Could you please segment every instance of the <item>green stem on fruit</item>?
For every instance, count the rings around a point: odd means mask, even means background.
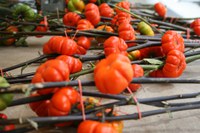
[[[183,27],[181,26],[170,23],[165,22],[151,19],[148,19],[149,22],[158,24],[171,27],[181,30],[186,31],[189,29],[191,31],[189,32],[194,31],[192,29]]]
[[[194,55],[192,56],[186,57],[186,63],[188,64],[196,60],[200,59],[200,54],[196,54],[198,55]]]
[[[27,65],[29,65],[40,60],[42,60],[46,58],[54,57],[57,55],[55,54],[50,54],[48,55],[43,55],[30,60],[16,65],[6,68],[2,69],[3,72],[5,72],[21,67]]]
[[[145,70],[156,70],[162,67],[163,65],[164,64],[160,65],[139,65]]]
[[[54,32],[40,32],[36,31],[32,32],[12,32],[4,31],[0,31],[1,36],[2,35],[6,34],[4,35],[13,35],[17,37],[20,36],[35,36],[40,35],[53,36],[51,35],[55,36],[53,35],[57,36],[55,35],[65,36],[66,33],[64,32],[60,31]],[[77,34],[76,31],[69,31],[71,32],[67,32],[68,35],[72,35],[72,37],[75,33],[77,37],[78,36],[83,36],[81,35],[92,37],[94,36],[99,37],[107,37],[107,35],[97,34],[87,32],[81,31],[80,30]]]
[[[27,121],[29,120],[33,121],[39,124],[54,123],[66,122],[71,121],[80,121],[83,119],[82,116],[83,115],[71,115],[67,116],[63,116],[45,117],[40,117],[24,118],[19,121],[19,119],[12,119],[4,120],[0,120],[0,124],[2,125],[13,124],[20,124],[20,122],[26,123],[30,123]],[[188,105],[177,107],[171,107],[160,109],[153,110],[141,112],[142,117],[146,117],[154,115],[163,114],[169,111],[172,112],[174,112],[186,110],[198,109],[200,108],[200,104],[190,104],[192,105]],[[106,116],[105,119],[107,121],[124,120],[135,120],[139,119],[139,113],[135,113],[126,115],[112,116]],[[86,114],[86,119],[89,120],[99,120],[99,117],[95,116],[93,115],[95,114],[88,114],[87,116]]]

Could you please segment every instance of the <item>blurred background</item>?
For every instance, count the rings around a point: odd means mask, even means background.
[[[199,17],[200,11],[200,0],[129,0],[131,3],[136,4],[138,3],[143,4],[155,4],[157,2],[161,2],[165,4],[167,6],[168,10],[167,16],[176,17],[174,16],[183,17]],[[32,6],[33,7],[35,7],[35,1],[42,1],[43,3],[47,2],[56,1],[54,0],[0,0],[0,3],[6,3],[13,4],[17,2],[21,2],[26,3]],[[58,0],[59,2],[63,1],[64,3],[64,0]]]
[[[149,4],[154,4],[158,2],[161,2],[166,5],[168,9],[167,16],[171,16],[174,17],[176,16],[189,18],[190,17],[199,17],[200,15],[200,0],[128,0],[134,3]]]

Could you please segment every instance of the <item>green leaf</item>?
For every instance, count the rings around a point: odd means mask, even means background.
[[[21,30],[27,32],[33,31],[35,28],[36,27],[32,25],[29,25],[21,27]]]
[[[20,46],[27,47],[28,46],[26,41],[26,37],[22,37],[18,39],[15,43],[16,46]]]
[[[162,65],[164,63],[161,61],[156,59],[152,59],[147,58],[143,59],[143,60],[153,65]]]
[[[5,88],[10,86],[10,85],[5,78],[4,78],[0,76],[0,88]]]

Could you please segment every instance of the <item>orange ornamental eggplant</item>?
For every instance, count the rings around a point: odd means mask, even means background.
[[[77,43],[78,47],[76,53],[77,54],[85,55],[86,54],[88,49],[89,49],[91,45],[91,41],[90,38],[83,36],[79,37],[78,36]]]
[[[127,55],[127,51],[126,51],[128,47],[127,46],[127,45],[124,40],[120,38],[115,36],[112,36],[108,38],[104,43],[104,51],[106,56],[107,56],[113,53],[119,53],[125,55]]]
[[[151,77],[165,77],[163,73],[162,69],[157,69],[159,70],[155,70],[148,75]]]
[[[64,55],[60,55],[62,56],[58,56],[56,59],[63,61],[67,64],[70,72],[70,74],[78,72],[82,70],[82,62],[78,59],[70,56]]]
[[[30,103],[29,105],[32,110],[39,116],[48,116],[48,108],[50,101],[51,100],[43,100],[45,101],[41,101]],[[38,96],[41,94],[35,93],[34,93],[30,95],[32,96],[30,97],[34,96]]]
[[[167,8],[165,7],[166,6],[161,3],[159,2],[154,5],[154,10],[157,12],[159,16],[164,17],[165,17],[167,10]]]
[[[84,120],[86,121],[81,122],[79,126],[78,125],[77,133],[119,133],[112,124],[105,122],[107,123],[101,123],[97,121],[88,120]]]
[[[113,17],[114,15],[114,10],[106,3],[104,3],[100,5],[99,8],[100,15],[106,17]]]
[[[133,78],[136,78],[144,76],[144,72],[143,68],[139,65],[135,64],[132,65],[133,73]],[[132,91],[137,91],[141,86],[141,84],[137,84],[131,83],[129,86],[129,87],[131,90]]]
[[[105,25],[101,25],[102,26],[98,26],[96,29],[98,30],[110,32],[114,33],[114,31],[112,27]],[[101,37],[96,37],[96,39],[98,42],[99,43],[103,43],[106,39],[107,38]]]
[[[130,14],[123,12],[120,13],[116,15],[115,16],[111,21],[111,23],[113,26],[117,25],[118,26],[123,23],[130,23],[131,19],[131,18]]]
[[[124,1],[117,3],[116,6],[123,8],[129,11],[130,11],[130,2],[126,1]],[[120,10],[116,8],[115,8],[115,12],[118,14],[122,12],[124,12]]]
[[[94,27],[91,23],[91,22],[85,19],[82,19],[78,21],[77,30],[89,30],[94,29]]]
[[[191,29],[192,27],[196,35],[200,36],[200,18],[199,18],[195,20],[191,23]]]
[[[32,79],[32,83],[36,83],[51,82],[67,81],[69,80],[69,76],[70,72],[68,65],[63,61],[53,59],[55,60],[50,60],[44,63],[37,69],[35,74],[33,78]],[[57,91],[57,88],[48,88],[50,89],[39,90],[38,93],[41,94],[46,94],[51,93]]]
[[[2,44],[8,46],[13,45],[16,40],[15,38],[11,38],[7,39],[3,39],[2,43],[4,43]],[[18,32],[19,31],[17,27],[13,26],[9,26],[6,30],[6,31],[13,32]]]
[[[35,30],[41,32],[47,32],[49,30],[48,25],[46,26],[37,26]],[[39,23],[45,25],[45,21],[42,21]],[[40,37],[44,37],[42,35],[39,35],[35,36],[39,38]]]
[[[132,80],[133,76],[133,72],[131,64],[129,58],[121,54],[112,54],[107,57],[99,62],[96,66],[94,72],[94,80],[97,88],[100,92],[110,94],[118,94],[124,91],[129,84]]]
[[[7,125],[9,124],[5,125],[0,125],[0,132],[2,132],[3,133],[9,131],[7,132],[11,131],[11,133],[13,129],[14,130],[15,129],[15,125],[13,124]],[[6,115],[2,113],[0,113],[0,120],[4,119],[7,120],[7,115]]]
[[[183,53],[177,50],[171,50],[167,55],[165,62],[165,65],[164,65],[162,70],[164,75],[165,75],[165,77],[173,78],[181,76],[186,67],[186,62],[185,57]]]
[[[65,14],[63,18],[63,21],[64,25],[71,26],[77,26],[78,22],[81,18],[77,13],[73,12],[69,12]]]
[[[37,26],[36,29],[36,31],[46,32],[49,28],[44,26]],[[42,21],[39,23],[44,25],[45,23],[46,22]]]
[[[154,70],[156,71],[151,72],[149,76],[154,77],[161,77],[176,78],[182,75],[182,74],[186,67],[186,63],[184,54],[181,52],[177,50],[171,50],[167,55],[165,62],[165,63],[162,69]]]
[[[140,56],[142,59],[145,58],[160,57],[164,57],[165,53],[164,55],[163,50],[161,46],[152,46],[154,47],[150,47],[144,48],[139,50],[141,54],[140,55],[142,56]]]
[[[85,13],[86,19],[90,21],[94,26],[98,24],[100,21],[100,15],[99,11],[98,6],[92,3],[90,3],[86,5],[85,8]]]
[[[124,125],[123,121],[113,121],[109,122],[106,122],[112,125],[112,127],[114,127],[117,131],[117,133],[123,133],[123,129]]]
[[[105,25],[100,25],[102,26],[98,26],[96,29],[98,30],[110,32],[114,32],[114,29],[113,31],[112,27]]]
[[[126,41],[135,40],[136,39],[135,34],[135,32],[131,24],[127,23],[121,23],[118,28],[118,33],[120,38],[124,39]],[[128,43],[127,45],[130,47],[135,45],[135,43]]]
[[[69,114],[73,105],[74,105],[80,101],[80,96],[78,92],[74,89],[70,87],[65,87],[67,88],[63,88],[56,92],[51,99],[50,102],[48,109],[48,116],[64,116]]]
[[[96,3],[98,1],[96,0],[89,0],[90,3]]]
[[[182,36],[175,31],[170,30],[168,31],[162,36],[162,41],[161,39],[162,44],[162,48],[165,55],[169,54],[167,53],[170,52],[172,50],[178,50],[182,52],[184,52],[185,47],[184,44],[184,40]]]
[[[76,53],[77,47],[77,43],[73,40],[67,37],[57,36],[52,37],[45,45],[44,43],[43,49],[43,53],[46,54],[50,54],[55,53],[65,55],[72,55]]]

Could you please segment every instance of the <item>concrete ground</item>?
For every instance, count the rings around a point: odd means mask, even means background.
[[[152,116],[144,118],[140,120],[132,120],[123,122],[125,126],[124,133],[161,133],[159,132],[168,133],[200,133],[200,110],[193,110],[191,111],[185,111],[173,113],[172,114],[173,117],[171,118],[168,113],[160,115]],[[42,45],[48,39],[40,39],[32,37],[28,39],[29,47],[0,47],[0,68],[8,67],[13,65],[33,58],[38,56],[38,51],[42,52]],[[165,96],[177,94],[182,94],[187,93],[198,92],[200,88],[198,84],[146,84],[135,94],[139,98],[144,98],[160,96]],[[34,114],[26,104],[21,106],[11,107],[3,111],[11,118],[16,118],[21,117],[34,116]],[[187,68],[181,78],[192,78],[199,79],[200,77],[199,61],[189,64]],[[137,112],[135,106],[128,106],[126,107],[120,107],[120,110],[124,112],[129,113]],[[140,105],[141,112],[142,111],[150,110],[155,109],[159,109],[154,107]],[[32,65],[24,70],[24,73],[31,72],[35,70],[37,66]],[[21,69],[17,69],[10,72],[13,74],[19,74]],[[92,79],[91,75],[87,76],[83,76],[79,78],[83,79]],[[69,131],[68,128],[62,132]],[[16,96],[17,99],[22,96]],[[75,133],[75,130],[70,131]],[[39,132],[45,132],[43,131],[36,131]],[[199,99],[197,96],[196,100]],[[58,132],[54,130],[53,132]]]

